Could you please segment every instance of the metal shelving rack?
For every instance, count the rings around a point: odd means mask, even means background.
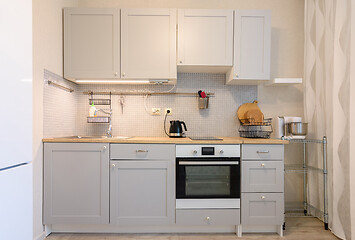
[[[327,139],[325,135],[322,140],[314,139],[289,139],[290,143],[299,143],[303,144],[303,164],[295,164],[285,165],[285,173],[299,173],[303,174],[303,209],[296,209],[298,208],[290,209],[286,209],[285,213],[286,215],[291,214],[297,212],[303,212],[304,216],[311,216],[309,209],[318,212],[323,219],[324,225],[325,230],[328,230],[328,210],[327,203],[328,205],[327,188]],[[324,206],[322,210],[308,203],[307,198],[307,173],[311,171],[319,172],[323,174],[323,179],[324,201]],[[307,150],[306,146],[311,143],[321,144],[323,151],[323,168],[319,168],[312,166],[307,165],[307,157],[306,150]],[[301,214],[296,216],[302,216]]]

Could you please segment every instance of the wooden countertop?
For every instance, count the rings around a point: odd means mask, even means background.
[[[255,139],[251,138],[231,137],[219,137],[224,140],[192,140],[189,138],[179,138],[157,137],[134,137],[126,139],[118,138],[112,137],[114,138],[86,138],[64,137],[58,137],[54,138],[44,138],[43,141],[45,143],[143,143],[150,144],[148,143],[157,144],[287,144],[290,142],[286,140],[274,139]]]

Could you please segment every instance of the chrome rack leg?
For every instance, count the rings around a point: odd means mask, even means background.
[[[327,185],[327,139],[325,135],[323,138],[323,172],[324,184],[323,182],[324,188],[324,226],[325,230],[328,230],[328,208],[327,203],[328,205]]]
[[[307,173],[306,156],[306,142],[304,142],[303,145],[303,186],[303,200],[304,214],[306,217],[307,213]]]

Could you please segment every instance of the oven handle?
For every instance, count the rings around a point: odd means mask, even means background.
[[[179,165],[239,165],[239,161],[178,161]]]

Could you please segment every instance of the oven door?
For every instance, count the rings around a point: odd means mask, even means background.
[[[212,199],[221,198],[225,199],[234,198],[240,198],[240,158],[177,158],[176,171],[176,199]]]

